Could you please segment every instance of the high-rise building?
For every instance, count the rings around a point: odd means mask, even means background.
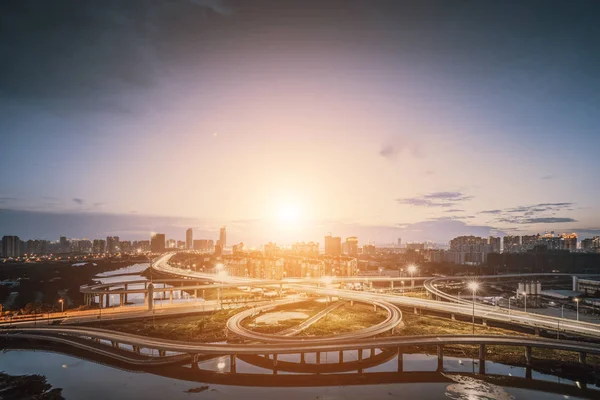
[[[297,242],[292,245],[292,253],[298,256],[314,258],[318,257],[319,253],[319,243],[313,242],[306,243],[304,242]]]
[[[346,239],[345,246],[346,254],[350,255],[355,257],[358,256],[358,238],[356,237],[347,237]]]
[[[397,241],[397,247],[400,248],[402,247],[401,244],[402,241],[401,238],[398,238]]]
[[[500,253],[501,251],[501,239],[500,237],[496,237],[490,236],[488,240],[488,242],[491,248],[491,252],[496,253]]]
[[[167,241],[166,239],[166,247],[170,249],[176,248],[176,240],[172,239],[168,239]]]
[[[417,242],[406,243],[406,249],[409,250],[424,250],[425,248],[425,243]]]
[[[376,246],[372,244],[366,244],[368,245],[364,245],[362,249],[362,253],[365,255],[372,255],[372,256],[376,255]]]
[[[508,235],[503,238],[503,252],[510,253],[519,252],[520,250],[521,245],[520,236],[514,236]]]
[[[155,233],[153,233],[151,239],[151,252],[156,253],[160,253],[165,251],[165,244],[166,240],[165,234]]]
[[[192,249],[193,247],[193,230],[194,229],[190,228],[186,230],[186,246],[184,246],[188,249]]]
[[[93,253],[104,253],[105,251],[105,246],[106,244],[105,240],[99,239],[95,239],[93,242]]]
[[[325,236],[325,254],[335,256],[337,256],[341,255],[341,237],[332,237],[330,233],[328,236]]]
[[[562,247],[564,250],[575,251],[577,250],[577,245],[578,237],[576,233],[574,233],[568,234],[564,233],[560,236],[563,240],[563,247]]]
[[[529,251],[534,249],[534,248],[538,243],[540,239],[540,235],[536,235],[523,235],[521,238],[521,251]]]
[[[120,239],[118,236],[107,236],[106,241],[106,249],[108,253],[116,253],[120,251],[119,245]]]
[[[9,258],[10,257],[15,258],[21,256],[21,242],[19,236],[3,236],[2,241],[2,253],[3,257]]]
[[[219,242],[220,247],[221,245],[221,250],[223,250],[226,246],[226,226],[224,226],[220,229]]]
[[[87,239],[83,239],[78,241],[78,251],[82,253],[90,253],[92,250],[93,246],[91,241]]]
[[[244,247],[244,246],[243,242],[240,243],[232,246],[232,251],[234,255],[239,255],[237,254],[243,253]]]
[[[600,236],[595,236],[592,238],[587,238],[582,240],[581,243],[581,250],[587,252],[596,252],[600,250]]]
[[[66,253],[70,252],[70,246],[68,238],[64,236],[61,236],[59,240],[59,248],[58,252],[61,253]]]

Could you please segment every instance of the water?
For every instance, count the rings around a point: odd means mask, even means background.
[[[247,385],[204,383],[200,373],[194,378],[189,377],[191,367],[175,367],[188,372],[187,380],[161,376],[162,370],[155,373],[143,372],[132,372],[61,354],[43,351],[21,350],[5,350],[0,356],[0,370],[12,375],[39,374],[44,375],[52,386],[62,388],[65,399],[117,399],[142,398],[146,400],[159,399],[189,399],[191,395],[204,399],[287,399],[388,399],[392,398],[413,399],[451,399],[462,400],[491,399],[506,400],[519,399],[544,400],[585,398],[586,394],[582,392],[581,397],[499,385],[487,382],[470,373],[474,367],[471,360],[445,359],[445,373],[425,372],[421,373],[433,377],[433,381],[409,383],[391,383],[302,387],[307,383],[312,384],[317,377],[306,375],[302,385],[287,388],[276,382],[294,374],[279,374],[275,377],[270,370],[256,367],[238,359],[236,366],[239,376],[257,376]],[[404,357],[404,371],[434,371],[436,362],[435,356],[407,353]],[[228,357],[220,357],[200,363],[200,369],[218,372],[215,376],[227,376],[230,366]],[[488,374],[517,375],[525,369],[487,362]],[[395,371],[398,362],[394,359],[364,371],[366,377],[375,372],[388,372],[387,376],[392,378],[403,374],[389,374]],[[566,384],[572,392],[575,383],[545,375],[533,373],[534,385],[537,379],[546,379],[556,383]],[[337,353],[324,354],[320,360],[334,362]],[[190,389],[198,388],[208,386],[202,393],[185,393]],[[321,374],[318,378],[327,379],[341,374]],[[352,360],[352,352],[345,352],[344,357]],[[259,380],[265,384],[256,388]],[[588,396],[599,392],[590,390]],[[291,362],[295,356],[286,356]],[[219,381],[209,377],[206,381]]]

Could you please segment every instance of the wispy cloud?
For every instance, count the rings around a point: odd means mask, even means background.
[[[79,205],[83,205],[84,204],[84,200],[80,198],[73,198],[72,201]]]
[[[430,207],[440,207],[445,208],[454,206],[458,203],[470,200],[473,196],[468,196],[461,192],[451,192],[448,191],[444,192],[435,192],[416,197],[404,198],[395,199],[399,203],[413,206]]]
[[[555,203],[540,203],[532,205],[527,205],[503,209],[485,210],[480,212],[480,214],[488,214],[497,216],[495,222],[500,223],[523,224],[548,224],[559,223],[576,222],[575,218],[556,216],[558,212],[570,211],[574,203],[568,202],[557,202]]]

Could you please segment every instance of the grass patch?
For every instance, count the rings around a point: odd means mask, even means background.
[[[261,333],[276,333],[298,325],[309,318],[320,312],[329,305],[325,302],[312,300],[302,302],[282,305],[273,309],[255,316],[254,318],[248,318],[242,321],[242,326],[253,331]],[[276,323],[257,323],[256,320],[259,316],[267,316],[281,312],[291,312],[289,311],[300,312],[306,314],[306,318],[291,318],[283,320],[280,320]]]
[[[358,304],[351,305],[347,303],[333,311],[301,333],[301,336],[326,336],[359,330],[379,323],[385,320],[387,316],[387,312],[379,307],[377,311],[373,311],[373,306]]]

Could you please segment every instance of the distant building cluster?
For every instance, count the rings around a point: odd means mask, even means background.
[[[514,253],[531,251],[535,248],[540,246],[553,251],[559,250],[574,251],[578,251],[578,236],[574,233],[565,233],[558,235],[552,231],[543,234],[516,236],[505,236],[503,239],[503,252],[508,253]],[[581,250],[590,251],[600,248],[600,246],[593,247],[593,239],[586,239],[586,247],[589,243],[589,248],[584,249],[583,242]],[[596,239],[596,244],[599,242]]]

